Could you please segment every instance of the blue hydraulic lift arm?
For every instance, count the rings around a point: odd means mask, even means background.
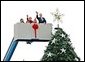
[[[46,40],[34,39],[20,39],[14,40],[14,38],[13,38],[8,49],[4,58],[3,61],[10,61],[11,58],[16,48],[19,41],[26,41],[28,45],[29,44],[30,44],[35,41],[36,42],[41,42],[39,41],[44,42],[46,42],[50,40]]]
[[[14,41],[14,38],[13,38],[8,49],[4,58],[3,61],[10,61],[11,58],[13,54],[14,50],[15,50],[18,43],[15,39]]]

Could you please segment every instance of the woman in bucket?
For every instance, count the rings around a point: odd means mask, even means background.
[[[34,21],[32,21],[32,17],[28,17],[28,16],[27,14],[27,19],[26,23],[31,23],[29,24],[33,23],[37,23],[36,19],[35,17]]]

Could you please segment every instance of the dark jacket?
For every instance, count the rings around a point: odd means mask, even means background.
[[[39,18],[38,15],[36,15],[37,20],[38,18],[39,23],[46,23],[46,21],[44,17],[43,16],[41,20],[40,16]]]

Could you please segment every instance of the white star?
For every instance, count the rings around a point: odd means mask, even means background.
[[[51,55],[53,54],[49,52],[47,55],[49,57],[53,56]]]
[[[65,37],[64,33],[63,35],[62,33],[62,37]]]
[[[55,43],[56,39],[54,38],[51,44]]]
[[[62,53],[64,52],[65,54],[65,49],[63,48],[61,49]]]
[[[73,43],[69,42],[67,43],[71,44]]]
[[[54,30],[53,28],[52,33],[54,36],[57,30],[55,29]],[[55,28],[55,27],[54,26],[54,28]]]
[[[75,58],[76,61],[79,61],[77,60],[79,59]]]

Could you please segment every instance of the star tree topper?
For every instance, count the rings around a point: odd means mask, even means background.
[[[54,19],[55,22],[57,19],[58,24],[57,24],[59,28],[59,22],[63,21],[61,20],[63,15],[63,13],[62,15],[58,9],[57,7],[56,11],[51,13],[53,15]]]

